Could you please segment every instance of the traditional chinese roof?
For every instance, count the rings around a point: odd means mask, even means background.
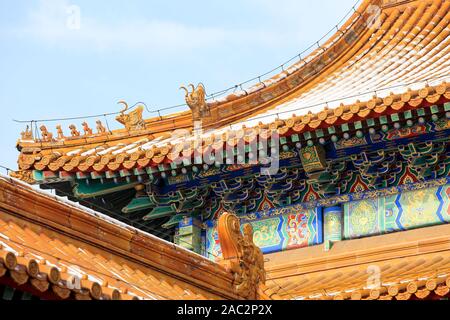
[[[323,246],[310,247],[299,250],[290,251],[288,255],[281,253],[276,253],[265,256],[266,260],[267,278],[273,280],[269,287],[284,299],[321,300],[342,299],[362,300],[389,300],[393,299],[402,300],[448,297],[450,290],[450,225],[442,225],[423,229],[415,230],[362,239],[344,241],[335,243],[330,251],[325,252]]]
[[[0,282],[34,293],[38,296],[50,299],[184,299],[238,299],[232,287],[233,275],[223,267],[187,250],[109,218],[101,214],[42,191],[38,191],[15,179],[0,177]],[[80,280],[80,288],[74,287],[76,283],[74,276]]]
[[[125,129],[109,132],[101,126],[98,134],[94,134],[87,128],[85,136],[79,133],[71,137],[51,135],[36,140],[28,133],[18,142],[21,177],[32,182],[33,178],[27,173],[31,170],[72,173],[113,172],[135,170],[169,164],[184,151],[184,155],[193,155],[198,145],[210,146],[215,141],[217,146],[225,143],[236,145],[236,139],[252,140],[264,129],[275,129],[283,136],[307,133],[356,123],[369,119],[377,119],[384,116],[450,101],[450,86],[446,82],[450,68],[448,61],[449,21],[449,2],[440,0],[405,1],[365,0],[349,19],[326,43],[321,45],[313,52],[279,74],[248,89],[236,92],[221,99],[208,102],[209,116],[202,119],[206,131],[201,136],[189,139],[175,138],[171,134],[174,129],[187,129],[192,132],[193,124],[191,112],[187,112],[139,121]]]
[[[32,154],[22,153],[19,159],[19,166],[21,170],[25,170],[78,172],[100,172],[124,170],[131,170],[148,167],[157,167],[161,165],[170,163],[175,159],[185,156],[192,156],[196,153],[195,143],[196,137],[192,135],[191,139],[174,139],[169,137],[151,140],[147,138],[115,144],[110,142],[100,147],[87,145],[66,152],[62,149],[55,151]],[[430,105],[444,101],[450,101],[450,84],[442,84],[435,87],[425,87],[420,90],[410,91],[400,94],[393,94],[381,99],[382,103],[378,106],[375,99],[368,102],[321,112],[315,115],[311,114],[299,117],[295,117],[285,120],[278,120],[268,126],[262,126],[250,128],[242,128],[236,131],[224,130],[211,133],[203,136],[203,146],[198,150],[209,150],[204,146],[211,146],[212,142],[219,142],[212,148],[221,149],[224,143],[233,146],[237,144],[236,139],[244,138],[250,142],[257,138],[261,131],[275,128],[282,137],[291,134],[299,134],[319,128],[323,129],[345,123],[350,120],[359,121],[367,118],[407,111],[426,104]],[[192,147],[186,147],[186,142],[192,142]]]

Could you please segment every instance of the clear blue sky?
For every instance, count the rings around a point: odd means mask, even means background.
[[[282,63],[315,42],[340,20],[357,0],[234,0],[220,1],[192,0],[188,1],[174,0],[167,1],[139,0],[0,0],[0,132],[1,164],[16,168],[17,152],[14,145],[25,125],[13,124],[12,119],[36,119],[78,116],[118,111],[117,101],[123,99],[132,104],[143,100],[151,109],[183,103],[183,93],[177,89],[182,84],[204,82],[208,92],[215,92],[263,73]],[[77,21],[75,12],[66,8],[80,8],[80,28],[67,22]],[[54,132],[56,123],[49,123],[48,128]],[[82,121],[73,121],[79,128]],[[66,132],[69,123],[63,123]]]

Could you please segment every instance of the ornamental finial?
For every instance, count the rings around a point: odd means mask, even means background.
[[[237,294],[242,297],[247,299],[254,300],[257,298],[257,293],[260,286],[265,284],[266,276],[264,266],[264,260],[262,252],[253,242],[253,229],[251,225],[247,224],[243,226],[243,234],[241,233],[240,222],[239,218],[235,214],[225,213],[219,218],[218,229],[219,240],[222,251],[223,259],[220,263],[226,267],[226,269],[232,272],[234,276],[234,288]]]
[[[124,125],[128,131],[132,131],[145,129],[145,122],[143,119],[143,113],[144,109],[142,105],[139,106],[134,110],[125,115],[125,113],[129,108],[128,104],[124,101],[119,101],[118,104],[122,104],[126,107],[124,109],[120,111],[120,115],[116,117],[116,120],[120,123]]]
[[[209,107],[206,101],[206,91],[204,86],[201,82],[196,89],[193,84],[188,85],[191,89],[191,92],[185,87],[181,85],[180,89],[186,91],[185,98],[186,103],[192,111],[193,119],[194,121],[198,121],[205,117],[210,116],[210,112]]]

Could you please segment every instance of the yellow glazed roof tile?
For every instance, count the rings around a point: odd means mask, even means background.
[[[287,299],[315,300],[330,299],[342,300],[347,299],[355,300],[394,299],[400,300],[416,298],[423,299],[427,297],[444,297],[448,295],[450,286],[450,250],[449,225],[445,225],[409,231],[398,234],[391,234],[368,238],[340,242],[335,244],[330,251],[324,251],[323,246],[318,246],[291,251],[289,255],[278,253],[266,255],[266,267],[269,287],[282,298]]]
[[[108,218],[92,212],[87,209],[34,189],[27,185],[16,180],[0,177],[0,282],[12,280],[14,285],[20,286],[24,285],[32,291],[48,299],[126,299],[210,299],[237,298],[232,287],[232,274],[219,265],[186,250]],[[65,221],[56,217],[67,215],[73,218]],[[76,225],[75,220],[89,222],[82,225]],[[44,202],[46,207],[38,206]],[[140,242],[145,241],[145,248]]]

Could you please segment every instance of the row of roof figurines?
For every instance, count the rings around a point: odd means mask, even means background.
[[[41,125],[39,128],[40,132],[40,140],[44,142],[52,142],[58,140],[63,140],[67,138],[64,133],[61,125],[56,125],[57,135],[56,140],[52,132],[49,132],[45,125]],[[25,141],[28,140],[34,140],[33,133],[30,129],[30,126],[27,125],[26,130],[21,133],[21,140]],[[107,130],[101,121],[97,119],[96,123],[97,135],[107,135]],[[77,128],[73,123],[69,126],[71,137],[73,138],[77,138],[82,136],[81,132]],[[93,131],[86,122],[82,123],[84,134],[84,136],[91,136],[94,134]]]
[[[180,88],[186,91],[185,99],[186,103],[192,111],[194,120],[205,116],[208,112],[208,107],[206,101],[206,92],[203,84],[200,83],[196,89],[194,85],[189,85],[192,89],[191,93],[185,86]],[[143,112],[144,108],[141,104],[135,109],[126,114],[125,113],[129,108],[128,104],[124,101],[120,101],[117,103],[126,106],[115,119],[120,123],[123,124],[128,131],[141,130],[145,129],[146,126],[143,117]],[[63,140],[67,138],[78,138],[82,136],[81,132],[77,128],[74,124],[69,125],[70,133],[70,137],[66,137],[60,124],[56,126],[57,135],[56,140],[52,132],[51,133],[44,124],[39,127],[40,133],[40,139],[36,139],[45,142],[53,142],[57,140]],[[104,126],[101,120],[97,120],[96,125],[97,135],[105,135],[112,132]],[[32,129],[27,125],[26,130],[21,133],[21,141],[34,140]],[[90,136],[94,135],[93,131],[89,126],[89,125],[85,120],[82,124],[84,136]]]
[[[442,95],[446,95],[450,87],[445,81],[443,83],[434,87],[427,86],[421,90],[413,91],[410,89],[402,95],[392,93],[383,99],[374,96],[367,104],[362,104],[358,99],[355,105],[345,107],[343,103],[336,109],[330,110],[326,106],[324,110],[316,115],[317,119],[315,120],[310,110],[301,120],[302,124],[307,124],[324,120],[330,115],[336,119],[346,114],[344,109],[348,109],[348,113],[351,115],[361,112],[365,114],[372,112],[373,108],[378,113],[384,111],[388,106],[397,112],[399,109],[398,105],[394,108],[396,101],[403,105],[410,102],[413,98],[421,99],[425,99],[429,102],[435,103]],[[196,89],[194,85],[188,85],[193,89],[190,91],[184,87],[180,87],[186,91],[185,100],[192,112],[193,122],[211,117],[211,112],[210,107],[206,101],[206,92],[203,84],[200,83]],[[143,119],[143,114],[144,108],[142,104],[137,104],[135,109],[125,113],[129,108],[127,103],[119,100],[119,104],[123,104],[125,107],[116,118],[117,121],[124,125],[128,132],[146,129],[146,123]],[[46,126],[42,125],[40,129],[41,136],[38,140],[33,137],[33,133],[28,125],[26,131],[21,133],[22,141],[29,141],[52,142],[56,140],[53,134],[49,132]],[[57,140],[72,139],[76,139],[82,136],[80,132],[73,123],[69,127],[71,137],[65,137],[64,133],[60,125],[56,126],[57,132]],[[106,128],[100,120],[96,120],[97,135],[102,135],[113,134],[110,130]],[[85,121],[82,124],[85,137],[94,135],[93,131]],[[378,102],[382,102],[381,111],[377,111]],[[365,106],[362,111],[362,105]],[[297,116],[293,114],[294,119]],[[416,103],[412,105],[416,106]]]

